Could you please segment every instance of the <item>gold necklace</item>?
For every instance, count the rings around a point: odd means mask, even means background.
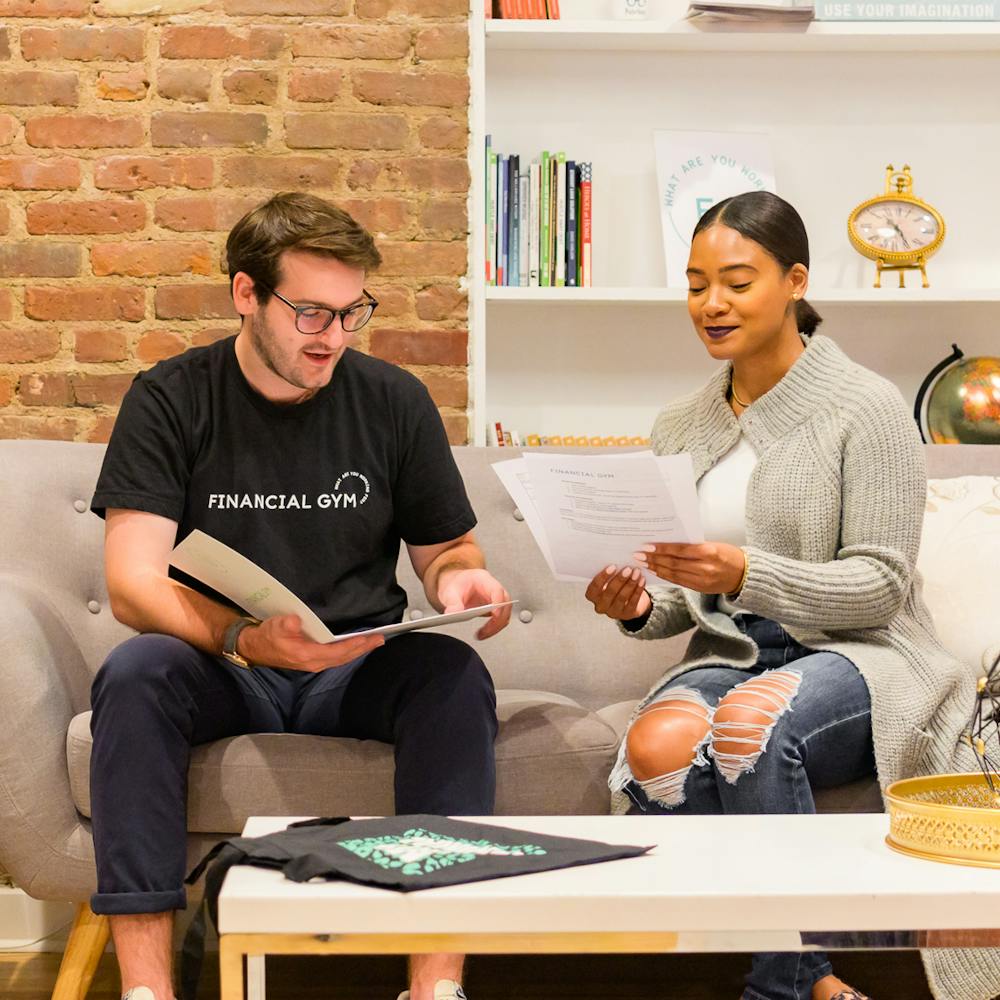
[[[741,399],[736,390],[734,381],[731,381],[730,389],[731,397],[738,405],[744,409],[746,409],[752,404]]]

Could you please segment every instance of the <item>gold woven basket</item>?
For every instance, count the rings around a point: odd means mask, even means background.
[[[945,863],[1000,868],[1000,807],[983,774],[976,772],[911,778],[892,783],[886,791],[890,820],[890,832],[885,841],[890,847],[905,854]]]

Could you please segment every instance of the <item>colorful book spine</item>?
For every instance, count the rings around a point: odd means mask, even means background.
[[[487,199],[487,272],[489,284],[495,286],[497,282],[497,257],[496,250],[497,228],[497,181],[498,173],[496,152],[489,148],[487,155],[487,180],[488,184]]]
[[[580,165],[577,164],[577,181],[575,194],[577,227],[576,236],[577,285],[582,285],[581,270],[581,238],[582,234],[581,215]]]
[[[565,239],[566,251],[566,286],[574,287],[578,285],[577,261],[577,170],[575,161],[568,161],[566,165],[566,235]]]
[[[509,176],[508,168],[509,164],[509,156],[505,155],[500,158],[498,182],[498,190],[500,194],[500,201],[498,247],[499,260],[498,267],[498,285],[503,286],[507,285],[508,245],[509,188],[508,180]]]
[[[549,166],[550,173],[549,180],[550,195],[549,206],[549,233],[548,242],[549,264],[549,285],[555,287],[556,257],[556,240],[558,160],[556,156],[551,156]]]
[[[490,193],[489,174],[492,139],[488,133],[485,138],[484,167],[484,187],[485,209],[483,217],[484,264],[485,280],[487,285],[491,285],[491,260],[489,250],[490,213]]]
[[[567,187],[566,154],[560,151],[557,155],[557,182],[555,260],[554,283],[556,287],[564,287],[566,283],[566,227],[567,207],[566,203]]]
[[[510,170],[510,187],[511,195],[510,199],[511,207],[509,225],[509,259],[508,284],[517,287],[520,283],[520,244],[519,221],[521,208],[520,199],[519,155],[511,155]]]
[[[585,287],[592,287],[592,164],[588,162],[579,164],[580,176],[580,228],[581,232],[580,247],[580,286]]]
[[[539,161],[535,160],[529,166],[529,260],[528,285],[534,287],[538,287],[540,282],[540,215],[541,169]]]
[[[541,287],[549,287],[551,283],[550,276],[550,190],[551,186],[550,163],[550,154],[544,150],[541,155],[541,192],[539,208],[540,214],[540,262],[539,266],[540,276],[539,283]]]
[[[519,264],[518,283],[520,287],[527,287],[529,283],[529,226],[530,182],[528,174],[521,173],[518,179],[519,199],[518,238],[518,260]]]

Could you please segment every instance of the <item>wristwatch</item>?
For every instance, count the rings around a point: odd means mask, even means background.
[[[238,637],[245,628],[259,625],[260,621],[251,617],[240,617],[227,626],[223,638],[222,656],[230,662],[244,669],[252,669],[252,664],[237,652]]]

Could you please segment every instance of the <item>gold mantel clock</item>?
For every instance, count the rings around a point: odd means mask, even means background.
[[[848,218],[848,232],[851,243],[858,252],[877,263],[874,287],[879,288],[883,271],[899,272],[899,286],[903,288],[905,271],[919,269],[925,289],[929,286],[925,266],[926,260],[940,247],[945,235],[945,223],[940,213],[928,204],[912,194],[912,177],[908,164],[900,173],[890,164],[886,169],[886,185],[884,194],[870,199],[857,206]]]

